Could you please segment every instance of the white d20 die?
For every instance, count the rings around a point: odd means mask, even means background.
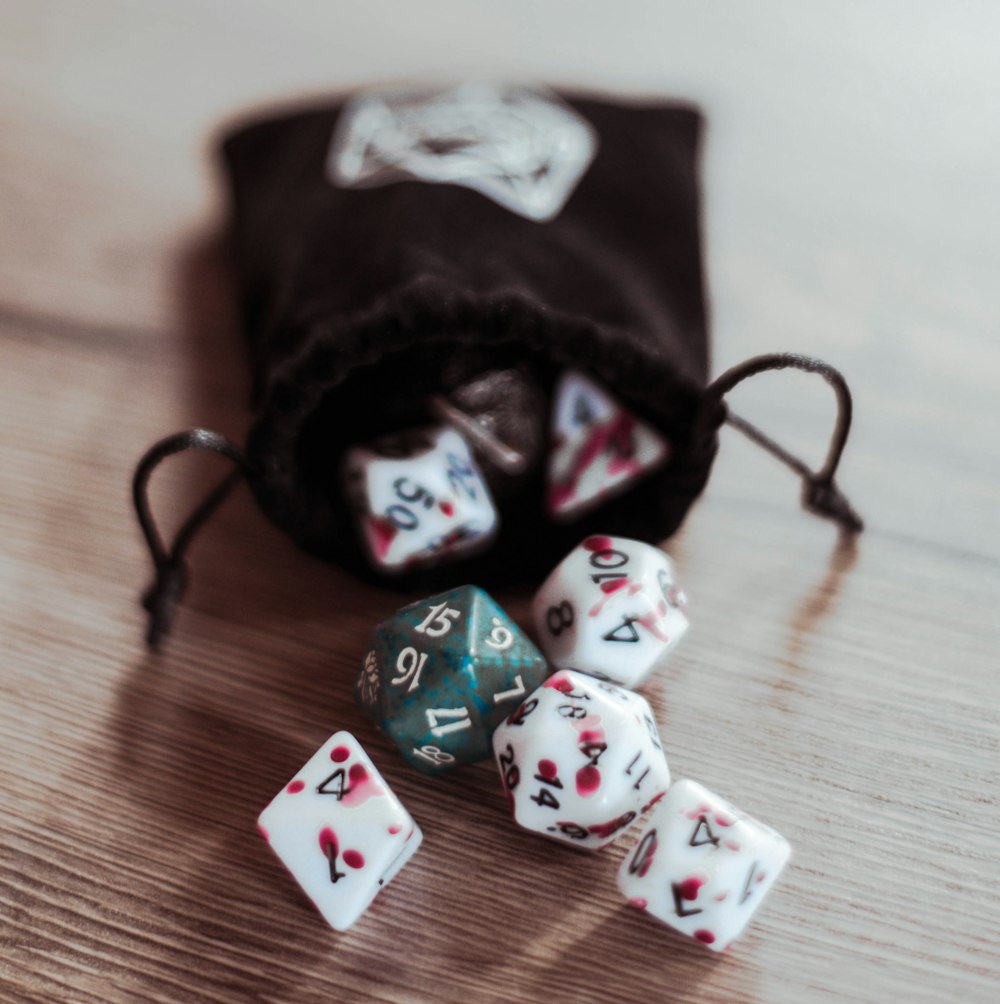
[[[439,563],[453,556],[469,554],[488,545],[498,530],[498,517],[487,486],[463,437],[447,426],[412,431],[348,449],[344,462],[345,491],[354,511],[358,531],[372,566],[382,571],[391,572]]]
[[[720,952],[739,936],[791,855],[789,844],[778,832],[742,812],[691,779],[676,781],[650,817],[637,844],[624,860],[618,872],[618,887],[633,905],[647,911],[667,925]]]
[[[548,661],[555,667],[573,669],[633,688],[643,682],[686,633],[689,625],[684,594],[676,587],[672,562],[659,548],[627,538],[591,535],[572,551],[547,578],[533,600],[533,615],[541,647]]]
[[[351,926],[416,851],[422,840],[421,830],[386,784],[355,737],[343,730],[331,736],[258,817],[258,827],[266,841],[330,925],[341,932]]]
[[[549,457],[547,502],[549,515],[555,520],[570,521],[597,507],[608,498],[626,491],[631,485],[663,463],[669,454],[669,445],[653,428],[639,419],[594,382],[577,371],[566,371],[555,387],[551,434],[552,449]]]
[[[493,734],[493,748],[515,821],[522,827],[582,849],[598,849],[618,838],[665,792],[671,779],[650,705],[639,695],[583,675],[562,671],[547,679]]]

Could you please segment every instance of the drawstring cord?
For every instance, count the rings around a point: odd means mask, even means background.
[[[812,512],[830,518],[849,531],[858,533],[864,524],[833,480],[853,420],[851,395],[843,376],[832,366],[815,358],[789,353],[778,353],[754,357],[728,370],[707,387],[695,430],[695,442],[708,439],[725,420],[803,478],[803,505]],[[186,553],[199,529],[244,478],[252,474],[252,467],[244,451],[225,436],[203,429],[195,429],[166,437],[152,446],[141,459],[133,477],[133,498],[138,520],[153,559],[155,578],[141,600],[149,615],[146,643],[154,650],[168,632],[187,583]],[[791,368],[820,375],[833,387],[837,400],[837,417],[825,463],[816,472],[750,423],[730,412],[723,398],[741,382],[761,372]],[[168,457],[191,449],[218,453],[237,466],[202,500],[178,530],[169,549],[164,543],[151,512],[147,491],[152,472]]]
[[[249,461],[241,448],[222,435],[203,429],[194,429],[167,437],[154,444],[140,460],[133,478],[133,499],[139,523],[154,562],[155,578],[142,597],[142,605],[150,614],[146,637],[147,644],[155,649],[169,630],[178,605],[186,589],[188,576],[184,557],[196,533],[250,471]],[[199,504],[176,533],[172,546],[168,550],[158,530],[148,501],[148,483],[153,472],[167,457],[193,449],[214,452],[227,458],[237,465]]]
[[[702,434],[706,433],[714,417],[714,428],[724,420],[797,473],[803,480],[802,506],[815,514],[831,519],[850,532],[860,532],[864,524],[833,479],[846,444],[852,421],[852,400],[849,388],[842,374],[833,366],[815,358],[793,353],[774,353],[753,357],[731,368],[716,379],[706,390],[701,418]],[[740,383],[762,372],[792,368],[820,375],[834,390],[837,403],[837,416],[826,458],[821,468],[814,472],[799,458],[790,453],[752,424],[729,410],[722,399]]]

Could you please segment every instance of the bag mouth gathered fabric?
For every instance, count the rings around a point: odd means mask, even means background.
[[[135,501],[158,572],[148,599],[158,639],[183,588],[183,554],[198,528],[229,489],[221,487],[193,514],[170,549],[159,538],[145,497],[149,474],[166,455],[191,447],[216,450],[235,460],[266,515],[307,550],[367,577],[408,589],[435,589],[467,580],[489,585],[537,580],[584,536],[594,531],[658,542],[673,534],[705,485],[718,444],[717,430],[727,417],[804,477],[807,506],[855,530],[861,524],[832,480],[850,425],[850,395],[842,376],[825,363],[786,353],[754,358],[710,384],[698,166],[704,122],[698,110],[685,104],[561,98],[544,91],[477,86],[424,92],[388,92],[246,124],[224,139],[222,157],[231,195],[230,233],[254,382],[254,412],[244,449],[203,431],[168,438],[152,448],[136,471]],[[527,462],[518,472],[487,470],[499,509],[501,534],[486,553],[404,576],[380,577],[364,558],[339,482],[342,454],[350,445],[435,421],[434,400],[461,401],[464,387],[490,373],[514,374],[531,393],[502,401]],[[574,523],[554,523],[544,507],[546,438],[553,385],[566,369],[584,370],[668,442],[667,463]],[[740,419],[730,417],[722,395],[754,371],[790,366],[819,373],[835,388],[841,410],[826,463],[816,473]]]

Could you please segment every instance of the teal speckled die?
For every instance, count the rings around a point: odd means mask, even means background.
[[[417,768],[430,773],[492,757],[491,737],[494,730],[550,673],[542,655],[487,592],[469,584],[406,606],[377,625],[354,690],[363,711],[393,739],[406,759]]]

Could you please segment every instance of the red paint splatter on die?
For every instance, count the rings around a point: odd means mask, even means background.
[[[714,933],[705,929],[698,929],[693,934],[694,938],[705,944],[712,944],[716,939]]]
[[[337,746],[330,751],[330,758],[332,761],[340,763],[346,761],[350,756],[350,751],[348,747],[342,746]]]
[[[658,604],[656,609],[656,613],[658,617],[662,618],[666,614],[667,610],[667,605],[665,600],[661,600]]]
[[[602,720],[600,715],[590,713],[580,719],[564,719],[568,722],[577,730],[579,737],[585,733],[589,735],[594,735],[600,737],[589,741],[604,742],[605,735],[604,731],[598,728]],[[582,745],[582,739],[578,739],[578,743]]]
[[[727,827],[735,824],[735,820],[724,815],[716,814],[714,818],[716,823],[720,826]]]
[[[692,901],[697,899],[701,886],[705,884],[707,879],[700,876],[692,876],[677,884],[678,891],[683,899]]]
[[[614,592],[629,584],[627,578],[621,578],[603,582],[600,587],[604,593],[609,594]]]
[[[690,820],[695,820],[704,817],[711,812],[711,807],[708,803],[703,803],[694,809],[686,809],[682,807],[677,811],[684,815]]]
[[[346,850],[343,854],[343,859],[345,864],[353,869],[359,869],[363,868],[365,863],[363,855],[358,850]]]
[[[759,883],[763,881],[765,879],[766,875],[765,873],[761,872],[761,873],[757,875],[755,881]]]
[[[361,763],[354,763],[348,770],[348,785],[340,801],[340,805],[353,808],[361,805],[370,798],[386,794],[385,790]]]
[[[447,517],[451,517],[454,512],[454,507],[452,503],[447,501],[439,501],[439,507],[442,513]]]
[[[636,815],[634,811],[630,811],[605,823],[593,824],[588,827],[589,832],[595,835],[602,840],[606,840],[633,821]]]
[[[716,902],[722,902],[727,898],[728,894],[727,892],[723,892],[718,894],[713,897]]]
[[[547,759],[543,759],[538,762],[538,774],[547,780],[552,780],[556,778],[557,774],[557,766],[554,761]]]
[[[265,827],[258,822],[257,827],[260,834],[265,841],[269,842],[269,836],[268,832]]]
[[[653,796],[653,798],[643,807],[642,812],[644,813],[648,811],[665,797],[667,791],[662,791]]]
[[[594,552],[606,550],[613,550],[613,543],[611,538],[607,536],[594,535],[585,539],[582,544],[583,548],[589,551]]]
[[[604,741],[606,737],[604,730],[600,729],[584,729],[579,732],[579,742],[581,745],[587,743],[599,743]]]
[[[576,777],[576,790],[581,797],[590,797],[600,788],[601,782],[601,775],[598,767],[589,764],[577,770]]]
[[[573,683],[564,674],[558,673],[544,681],[543,686],[557,690],[563,693],[570,693],[573,689]]]
[[[576,494],[576,485],[574,481],[561,484],[554,484],[550,486],[548,494],[548,506],[550,512],[556,513],[562,510],[568,502],[575,498]]]
[[[638,619],[637,623],[641,625],[658,640],[664,643],[669,643],[670,637],[660,628],[659,621],[655,614],[648,614]]]
[[[305,788],[305,783],[301,779],[297,779],[290,782],[287,786],[286,791],[290,794],[295,794],[300,792]]]
[[[642,466],[635,457],[635,433],[636,419],[632,414],[623,410],[617,414],[607,428],[607,439],[612,448],[612,454],[608,464],[609,474],[618,474],[623,473],[632,474],[642,471]]]
[[[390,835],[394,835],[399,833],[402,829],[401,824],[393,824],[388,827],[388,831]]]
[[[648,901],[642,897],[633,897],[629,899],[629,904],[634,907],[641,910],[647,909]]]
[[[741,845],[738,841],[732,840],[727,840],[724,844],[725,847],[730,850],[738,853],[741,849]]]
[[[336,835],[330,827],[324,827],[320,832],[318,836],[318,840],[320,848],[324,855],[330,858],[336,858],[338,851],[338,844]]]
[[[397,529],[393,524],[383,517],[369,517],[366,524],[370,547],[378,558],[384,558],[397,534]]]

